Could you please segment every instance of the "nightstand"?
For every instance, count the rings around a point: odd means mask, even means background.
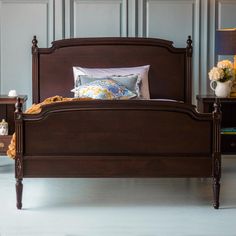
[[[236,98],[232,97],[234,98],[219,98],[220,100],[221,105],[222,117],[221,128],[225,128],[236,127]],[[236,154],[236,134],[221,134],[221,150],[222,154]],[[213,111],[213,105],[216,97],[212,95],[198,95],[197,97],[197,101],[198,111],[208,113]]]
[[[15,109],[16,97],[9,97],[6,95],[0,95],[0,121],[3,119],[5,119],[8,124],[8,135],[0,135],[0,155],[6,155],[6,152],[10,143],[13,132],[14,134],[15,128],[14,113]],[[24,111],[26,107],[26,103],[27,97],[26,95],[19,95],[22,105],[22,107],[23,111]]]

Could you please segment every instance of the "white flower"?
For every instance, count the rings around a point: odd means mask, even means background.
[[[216,81],[222,79],[224,77],[224,73],[223,69],[217,67],[213,67],[209,73],[208,73],[210,81],[211,80],[212,80]]]
[[[223,60],[219,62],[218,61],[217,66],[218,68],[227,69],[233,69],[233,63],[231,61],[227,60]]]
[[[217,67],[213,67],[211,71],[208,73],[209,77],[210,80],[215,81],[225,82],[229,80],[234,80],[235,75],[235,71],[232,62],[228,60],[223,60],[217,63]]]
[[[234,77],[234,68],[229,68],[226,70],[226,74],[227,73],[229,77]]]

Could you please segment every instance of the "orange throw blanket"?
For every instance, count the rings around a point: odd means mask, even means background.
[[[86,100],[92,100],[89,98],[66,98],[59,96],[53,96],[55,97],[50,97],[46,99],[42,102],[38,104],[34,104],[24,113],[31,114],[35,114],[40,113],[42,106],[45,105],[57,102],[77,101]],[[9,146],[8,145],[7,156],[13,159],[15,158],[16,154],[16,137],[15,132],[12,137],[10,145]]]

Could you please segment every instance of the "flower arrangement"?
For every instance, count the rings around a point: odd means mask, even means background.
[[[217,67],[213,67],[208,74],[209,75],[209,79],[212,81],[227,82],[225,81],[233,80],[234,78],[234,70],[233,63],[231,61],[227,60],[222,60],[217,63]]]

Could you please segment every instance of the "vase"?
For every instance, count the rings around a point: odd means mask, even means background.
[[[0,135],[8,135],[8,123],[4,120],[6,119],[2,119],[2,121],[0,123]]]
[[[210,86],[213,91],[214,91],[216,96],[219,97],[226,98],[224,97],[229,97],[230,95],[231,90],[232,86],[232,82],[233,81],[229,80],[225,82],[215,81],[211,81]]]

